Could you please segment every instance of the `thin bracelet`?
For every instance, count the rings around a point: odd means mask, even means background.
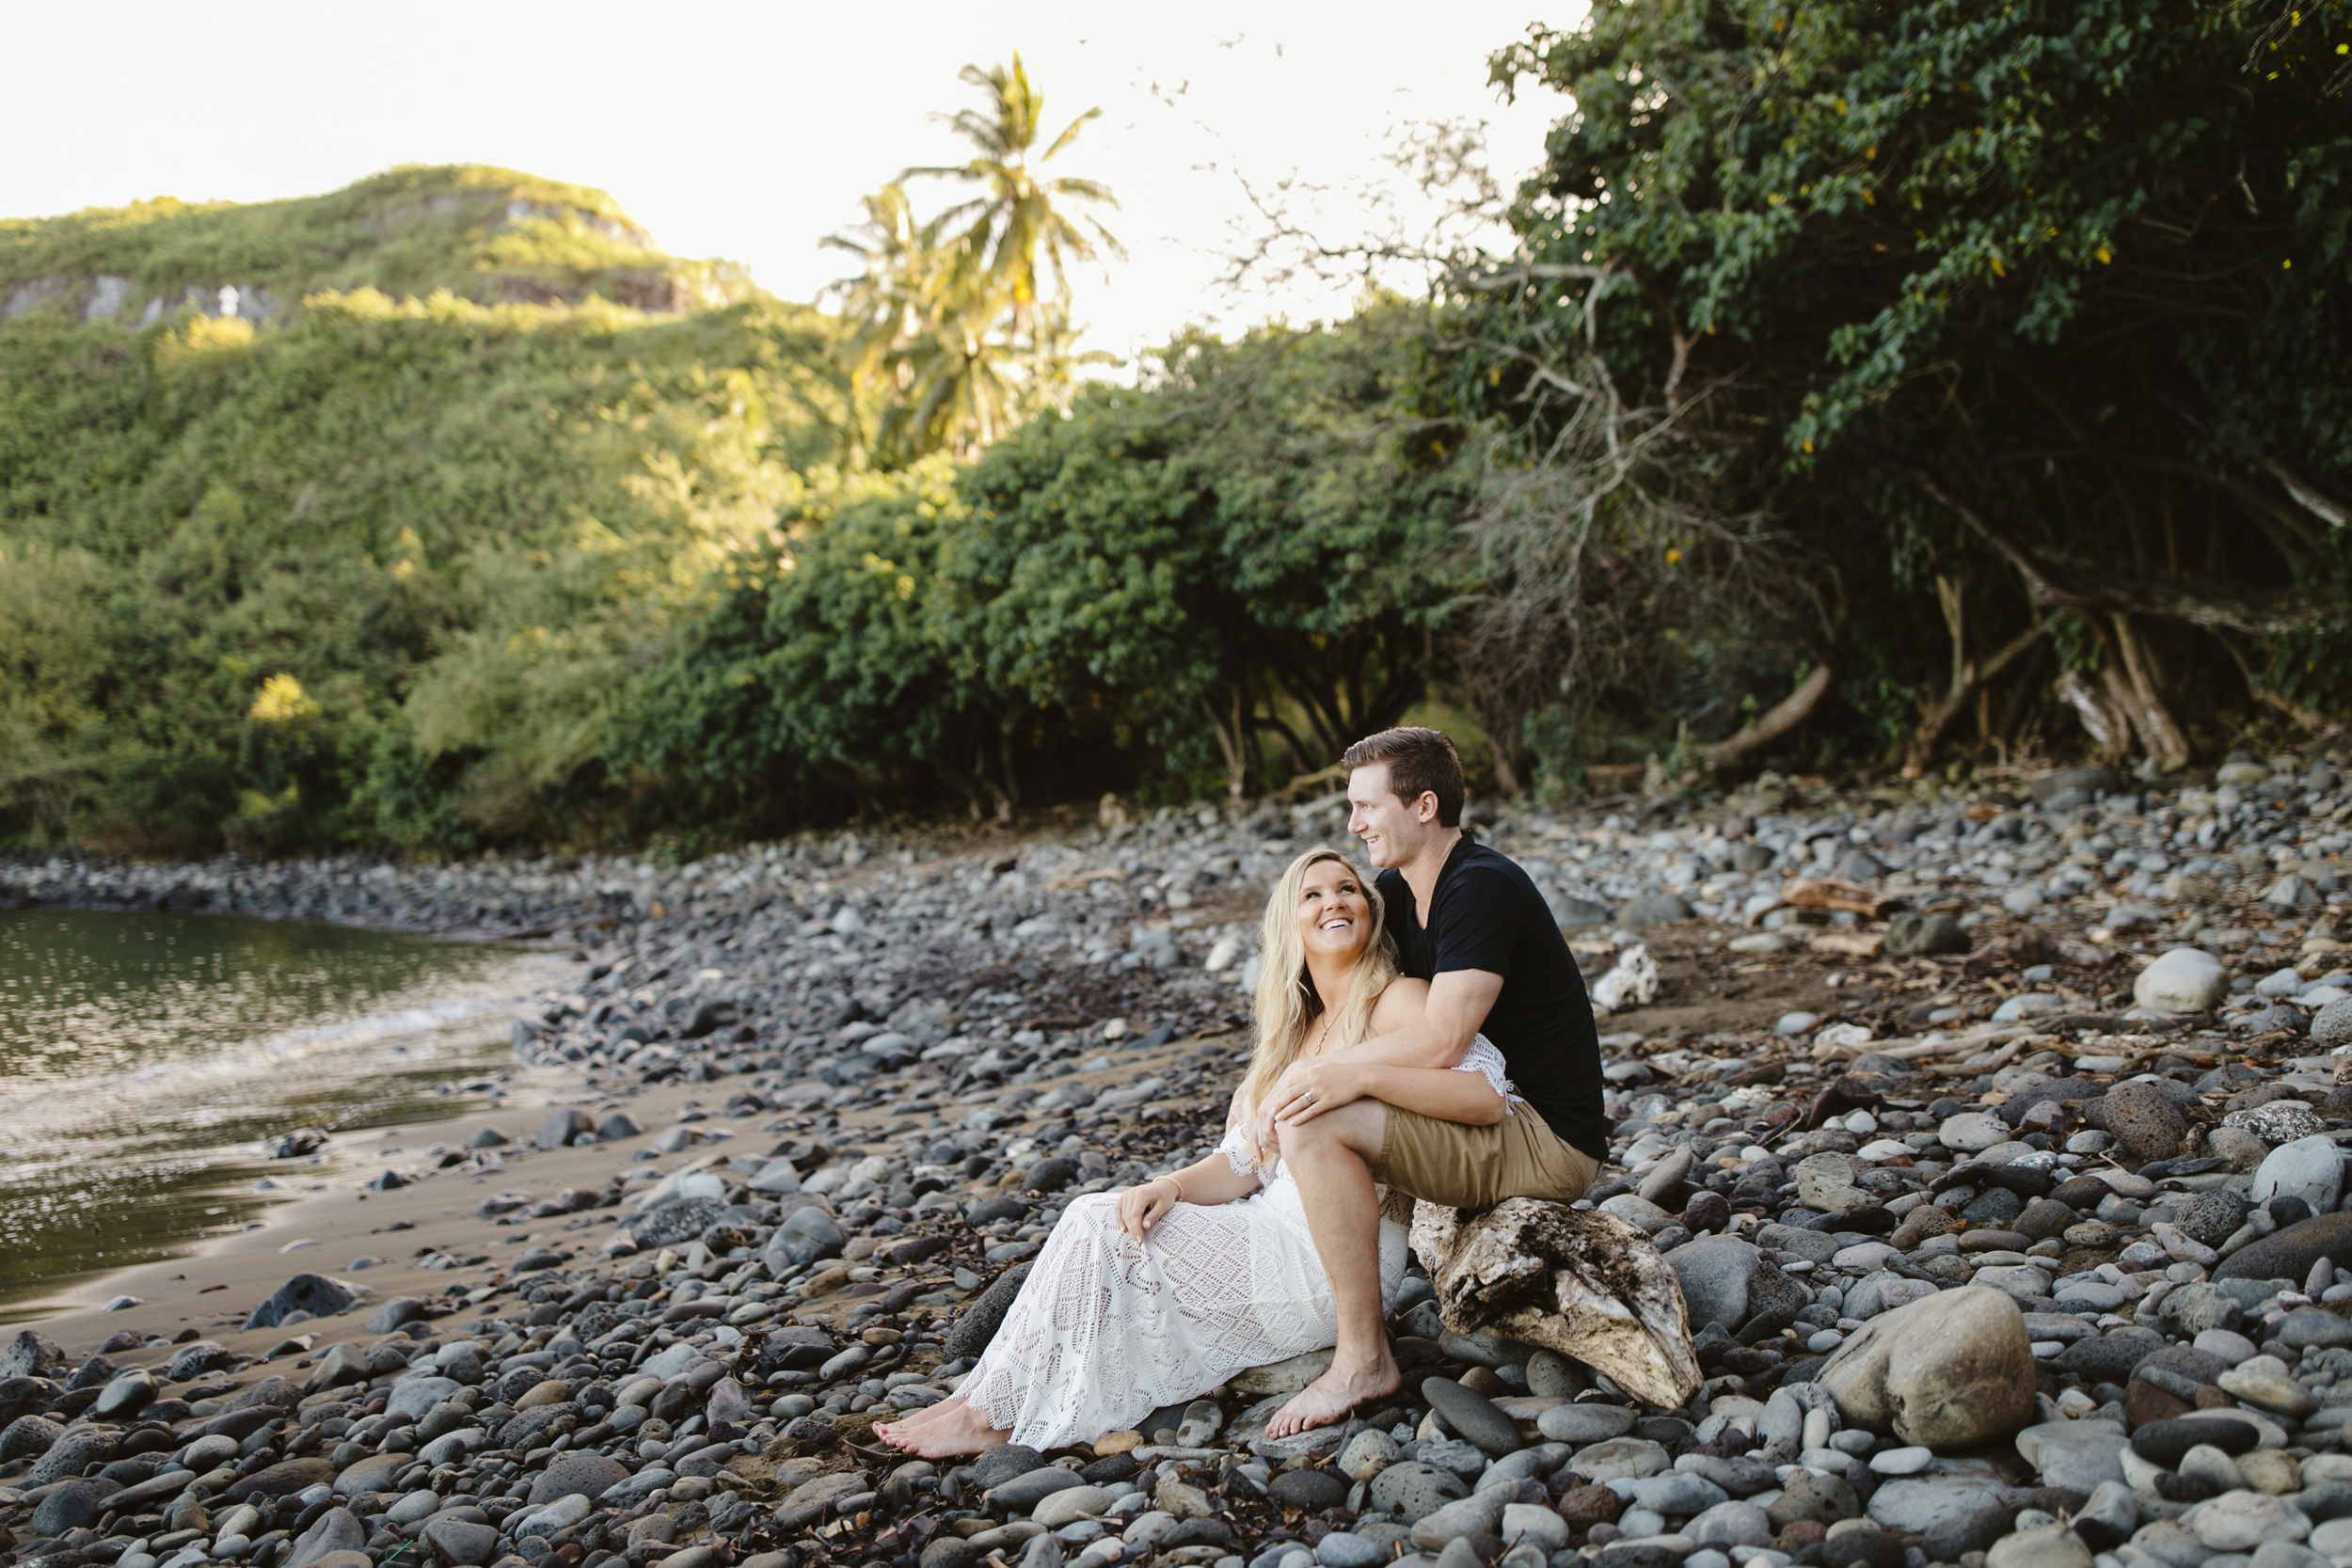
[[[1184,1201],[1180,1180],[1172,1176],[1165,1176],[1153,1180],[1168,1181],[1176,1190],[1176,1202]]]

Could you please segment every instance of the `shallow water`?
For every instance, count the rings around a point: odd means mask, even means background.
[[[267,1157],[276,1137],[305,1123],[342,1132],[455,1116],[483,1104],[512,1060],[509,1030],[519,1000],[561,973],[561,958],[508,947],[232,917],[39,911],[0,912],[0,1322],[36,1315],[66,1287],[97,1273],[188,1252],[206,1237],[243,1227],[265,1203],[296,1196],[321,1174],[309,1162]]]

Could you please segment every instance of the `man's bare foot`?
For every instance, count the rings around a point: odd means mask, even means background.
[[[924,1458],[941,1458],[983,1452],[1007,1443],[1009,1433],[991,1428],[983,1416],[960,1398],[942,1402],[923,1413],[920,1418],[873,1429],[876,1436],[892,1446]]]
[[[1330,1424],[1345,1418],[1359,1403],[1384,1396],[1399,1388],[1402,1375],[1384,1343],[1377,1363],[1360,1370],[1347,1369],[1337,1364],[1279,1410],[1266,1423],[1266,1436],[1280,1439],[1311,1428]]]

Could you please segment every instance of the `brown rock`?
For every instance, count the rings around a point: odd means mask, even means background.
[[[1890,1238],[1890,1243],[1904,1251],[1913,1250],[1922,1242],[1935,1236],[1961,1231],[1964,1223],[1950,1211],[1934,1204],[1923,1204],[1910,1211]]]
[[[2129,1153],[2142,1160],[2169,1159],[2179,1154],[2189,1125],[2180,1109],[2153,1085],[2131,1082],[2116,1085],[2108,1093],[2087,1107],[2084,1119],[2112,1134]]]
[[[1472,1367],[1459,1381],[1463,1387],[1490,1400],[1510,1395],[1515,1391],[1491,1370],[1482,1367]]]
[[[2222,1388],[2212,1384],[2198,1387],[2195,1400],[2195,1407],[2199,1409],[2234,1409],[2238,1407],[2238,1402]]]
[[[2187,1413],[2191,1407],[2185,1402],[2147,1383],[2135,1380],[2125,1387],[2124,1409],[2128,1424],[2134,1429],[2149,1423],[2178,1418]]]
[[[1776,1539],[1774,1544],[1776,1549],[1794,1554],[1824,1541],[1827,1535],[1827,1525],[1812,1520],[1799,1520],[1787,1526]]]
[[[332,1482],[335,1477],[334,1465],[326,1457],[310,1457],[284,1461],[268,1466],[235,1482],[222,1494],[222,1502],[231,1504],[258,1497],[288,1497],[305,1490],[313,1485]]]
[[[1624,1500],[1604,1484],[1581,1484],[1573,1487],[1562,1495],[1557,1505],[1558,1511],[1572,1531],[1589,1530],[1595,1524],[1613,1523],[1624,1509]]]

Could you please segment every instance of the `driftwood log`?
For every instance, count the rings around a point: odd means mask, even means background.
[[[1440,1319],[1456,1334],[1487,1331],[1565,1354],[1603,1373],[1632,1398],[1658,1408],[1679,1408],[1703,1381],[1692,1346],[1685,1305],[1676,1275],[1640,1229],[1613,1214],[1529,1198],[1511,1198],[1486,1211],[1460,1211],[1425,1202],[1417,1205],[1411,1231],[1412,1247],[1433,1279]]]

